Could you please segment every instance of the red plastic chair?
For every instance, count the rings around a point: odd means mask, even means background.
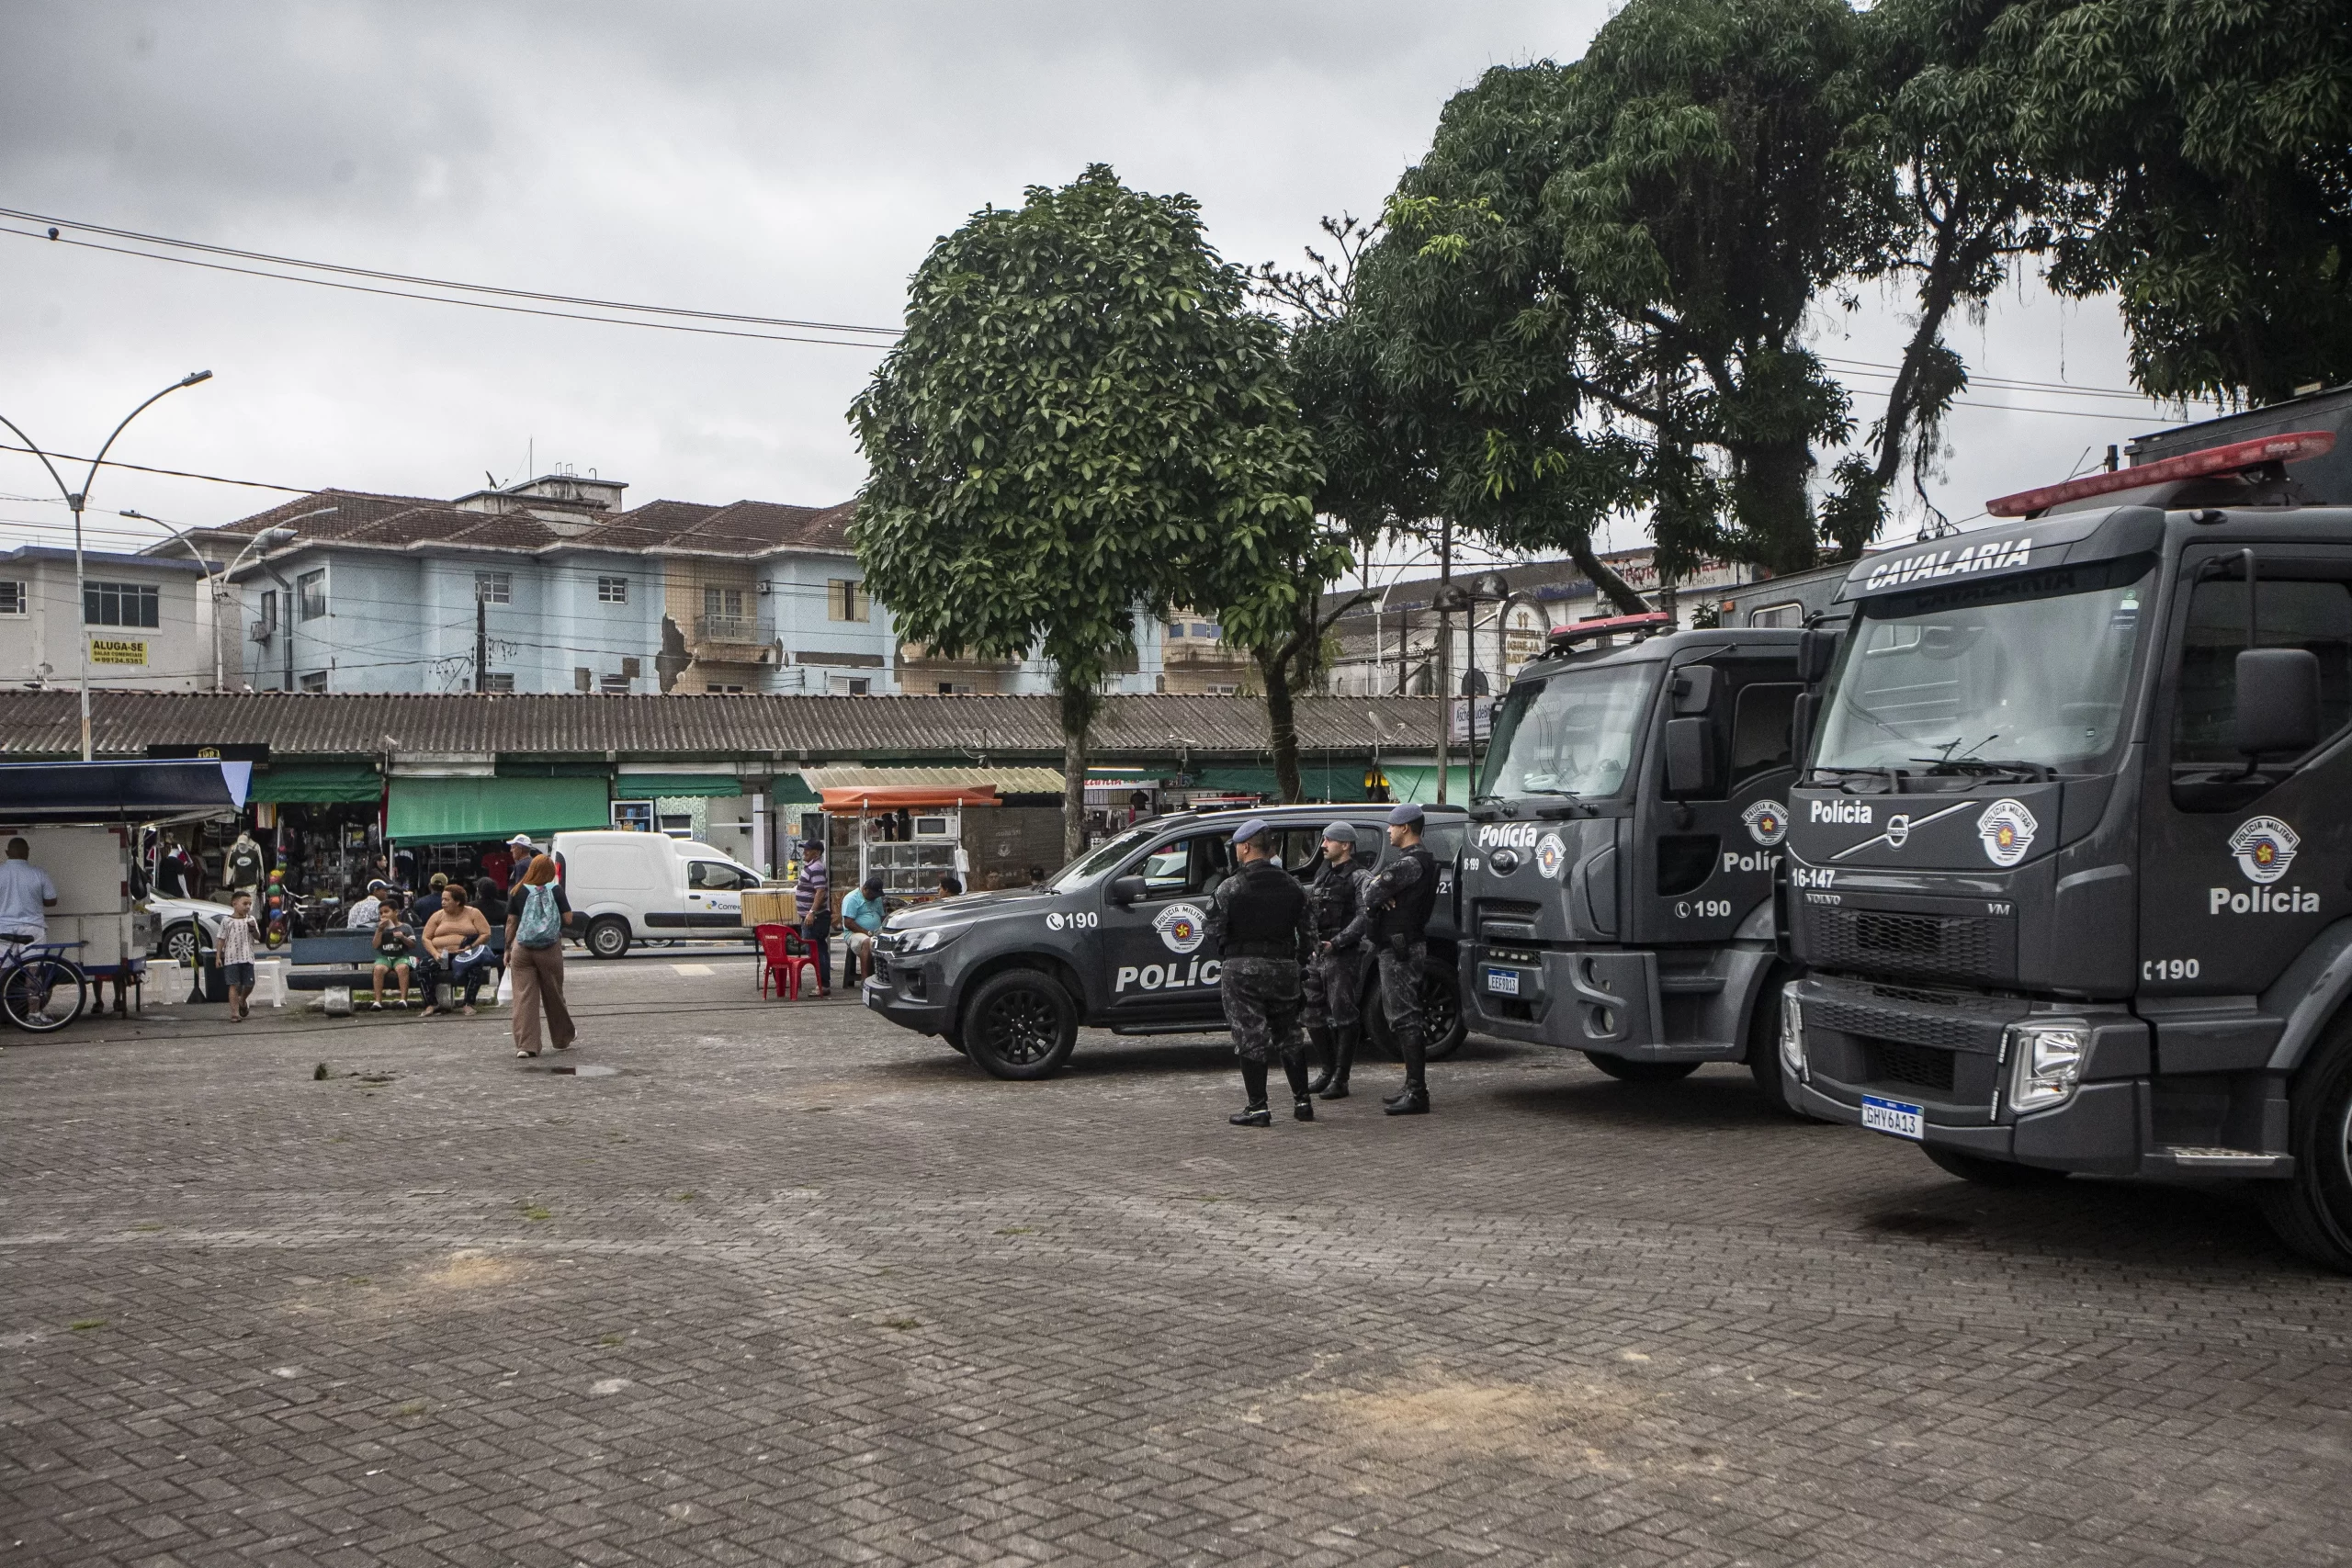
[[[797,927],[778,923],[756,925],[753,932],[760,948],[759,977],[761,996],[768,997],[771,981],[779,998],[797,999],[800,992],[802,972],[814,973],[817,967],[815,956]]]

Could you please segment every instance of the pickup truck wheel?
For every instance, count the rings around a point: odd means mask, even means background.
[[[1420,995],[1423,1020],[1425,1057],[1439,1062],[1453,1055],[1465,1040],[1467,1032],[1461,1006],[1456,975],[1438,960],[1430,959],[1424,966]],[[1368,1038],[1392,1060],[1399,1055],[1382,999],[1375,964],[1367,966],[1370,977],[1362,1010]]]
[[[597,918],[589,924],[585,938],[585,945],[591,955],[600,960],[619,959],[628,953],[631,944],[631,934],[628,922],[619,917],[608,915]]]
[[[1028,1081],[1048,1077],[1063,1066],[1074,1046],[1078,1025],[1078,1010],[1063,987],[1049,975],[1035,969],[1020,968],[1001,972],[982,983],[965,1005],[959,1032],[965,1054],[991,1076],[1002,1079]]]
[[[2259,1190],[2267,1218],[2282,1241],[2305,1258],[2337,1272],[2352,1273],[2352,1019],[2340,1020],[2293,1085],[2290,1096],[2290,1147],[2295,1160],[2295,1174],[2286,1180],[2262,1183]]]
[[[1674,1081],[1689,1077],[1700,1065],[1692,1062],[1655,1062],[1636,1061],[1605,1053],[1589,1052],[1588,1056],[1592,1065],[1608,1076],[1630,1083],[1659,1083]]]
[[[193,958],[198,947],[198,931],[194,923],[181,922],[168,927],[162,935],[160,948],[161,955],[175,964],[184,964]]]
[[[1922,1145],[1922,1151],[1928,1160],[1950,1174],[1981,1186],[2013,1189],[2046,1186],[2065,1180],[2068,1175],[2066,1171],[1992,1159],[1960,1151]]]

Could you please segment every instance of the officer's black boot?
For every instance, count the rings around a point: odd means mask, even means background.
[[[1294,1098],[1294,1116],[1302,1122],[1314,1121],[1314,1102],[1304,1055],[1284,1056],[1283,1065],[1286,1077]]]
[[[1418,1025],[1408,1025],[1396,1031],[1396,1040],[1406,1067],[1406,1084],[1401,1093],[1385,1101],[1384,1110],[1389,1115],[1425,1114],[1430,1109],[1425,1084],[1425,1048],[1421,1032]]]
[[[1352,1061],[1361,1030],[1360,1022],[1337,1025],[1332,1032],[1332,1066],[1326,1083],[1317,1090],[1325,1100],[1349,1098],[1349,1082]]]
[[[1252,1061],[1245,1057],[1240,1062],[1241,1072],[1249,1097],[1248,1104],[1244,1110],[1229,1117],[1229,1123],[1238,1126],[1271,1126],[1271,1114],[1267,1100],[1268,1075],[1266,1066],[1262,1061]]]
[[[1334,1032],[1329,1025],[1314,1025],[1306,1031],[1321,1064],[1321,1071],[1308,1086],[1306,1092],[1310,1094],[1321,1094],[1332,1084],[1338,1069]]]

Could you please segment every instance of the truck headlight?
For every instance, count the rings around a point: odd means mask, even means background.
[[[969,922],[960,922],[924,927],[916,931],[898,932],[895,946],[888,950],[906,954],[927,953],[941,947],[966,930]]]
[[[1805,1074],[1802,1010],[1792,982],[1784,988],[1781,1008],[1779,1049],[1782,1067],[1791,1077],[1804,1081]]]
[[[2083,1021],[2072,1020],[2019,1023],[2009,1027],[2007,1042],[2013,1063],[2011,1104],[2019,1112],[2064,1103],[2078,1086],[2089,1043],[2089,1029]]]

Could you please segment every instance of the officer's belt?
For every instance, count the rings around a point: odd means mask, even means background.
[[[1226,958],[1256,958],[1295,960],[1299,956],[1295,942],[1238,942],[1224,944],[1221,955]]]

